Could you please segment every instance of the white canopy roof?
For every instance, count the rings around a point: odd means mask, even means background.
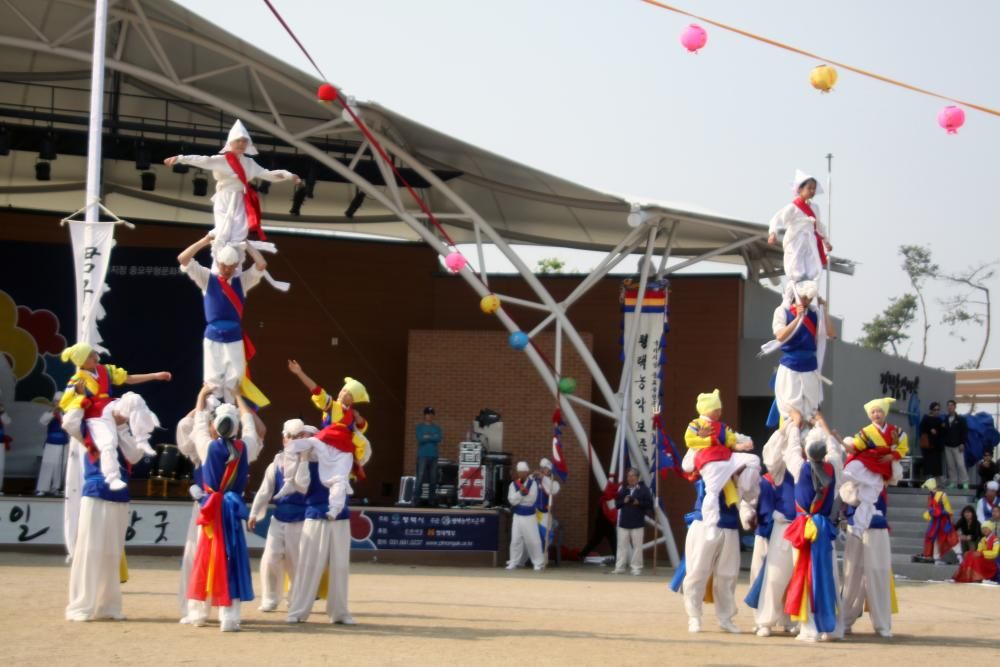
[[[248,126],[260,151],[288,155],[293,150],[263,131],[255,119],[264,119],[348,161],[363,139],[350,124],[336,122],[337,114],[317,101],[315,91],[320,82],[168,0],[122,0],[111,4],[107,52],[106,131],[131,141],[185,142],[213,154],[238,114]],[[86,130],[94,3],[83,0],[6,0],[0,6],[0,119],[14,136],[11,155],[1,159],[0,206],[65,212],[83,205],[84,158],[67,150],[52,164],[52,181],[35,181],[36,151],[18,150],[18,126],[50,124],[61,140]],[[369,101],[356,104],[364,120],[428,167],[452,175],[447,184],[507,240],[584,249],[612,249],[626,235],[630,202],[562,179],[477,148]],[[671,252],[676,256],[695,256],[737,245],[712,259],[747,263],[753,275],[772,275],[781,267],[780,250],[766,246],[764,225],[651,203],[644,210],[676,225]],[[265,225],[369,233],[410,240],[419,238],[409,226],[369,198],[351,220],[343,213],[356,191],[349,183],[320,181],[298,217],[287,213],[292,192],[277,185],[263,199]],[[210,202],[191,194],[192,173],[178,174],[159,164],[155,192],[142,192],[132,160],[105,160],[105,203],[120,216],[209,225]],[[452,217],[460,211],[435,187],[423,187],[422,193],[457,243],[473,241],[470,222]]]

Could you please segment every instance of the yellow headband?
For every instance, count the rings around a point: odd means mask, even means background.
[[[91,345],[85,342],[78,342],[76,344],[64,349],[60,355],[63,362],[71,362],[78,367],[82,366],[93,352]]]
[[[367,391],[363,384],[357,380],[350,377],[345,377],[343,389],[350,392],[355,403],[368,403],[370,399]]]
[[[864,404],[865,413],[870,417],[871,411],[876,408],[880,408],[887,417],[890,411],[890,406],[895,403],[895,399],[890,397],[883,397],[881,398],[874,399]]]
[[[702,393],[697,396],[696,409],[699,415],[705,415],[711,412],[722,408],[722,404],[719,391],[716,387],[711,393]]]

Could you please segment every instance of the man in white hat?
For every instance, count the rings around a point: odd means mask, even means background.
[[[521,566],[525,559],[525,550],[533,565],[535,570],[542,570],[546,566],[535,513],[538,496],[538,485],[530,475],[530,469],[526,461],[519,461],[516,467],[517,479],[511,482],[508,493],[508,502],[513,513],[511,532],[510,557],[506,569],[515,569]]]
[[[62,427],[62,413],[58,406],[64,392],[58,390],[52,398],[53,405],[51,411],[44,412],[39,419],[39,423],[46,428],[46,437],[43,449],[42,458],[37,480],[35,495],[40,496],[61,493],[66,463],[69,437]]]
[[[537,518],[544,537],[542,548],[544,558],[548,563],[548,548],[552,543],[553,537],[552,533],[554,498],[560,492],[561,486],[558,480],[554,478],[552,470],[552,463],[547,457],[540,460],[539,466],[540,472],[537,505],[538,514]]]
[[[785,300],[773,311],[772,328],[775,339],[762,347],[764,354],[780,349],[782,353],[775,379],[775,399],[778,412],[787,421],[794,410],[807,420],[811,420],[819,408],[823,398],[823,386],[821,371],[826,341],[836,335],[824,302],[818,295],[818,287],[816,281],[808,280],[790,285]]]
[[[265,170],[250,157],[258,153],[247,130],[240,120],[236,120],[230,131],[226,142],[218,154],[213,156],[181,155],[165,158],[164,163],[169,166],[181,164],[211,171],[216,182],[216,191],[213,197],[214,228],[210,235],[214,240],[216,251],[227,246],[241,246],[252,230],[261,241],[265,240],[260,225],[260,207],[256,192],[250,185],[249,181],[260,180],[272,182],[290,181],[297,185],[301,179],[287,170]]]
[[[998,491],[1000,491],[1000,483],[994,480],[991,480],[986,483],[984,496],[977,501],[976,506],[976,514],[980,523],[991,520],[994,507],[1000,506],[1000,498],[998,498]]]
[[[269,523],[264,550],[261,560],[262,597],[260,610],[266,612],[275,611],[283,594],[285,574],[294,583],[297,566],[301,533],[306,511],[306,497],[304,493],[308,487],[308,466],[302,466],[306,476],[304,492],[294,492],[279,498],[275,497],[276,492],[283,487],[286,471],[290,470],[285,459],[292,459],[292,470],[296,469],[297,455],[282,449],[267,467],[260,487],[255,496],[247,523],[248,528],[253,532],[257,523],[265,517],[268,504],[273,502],[275,508]],[[306,426],[301,419],[292,419],[285,422],[282,429],[283,445],[287,445],[291,440],[308,435]]]
[[[177,258],[181,269],[202,291],[206,324],[203,343],[203,381],[212,386],[216,401],[233,403],[234,395],[242,391],[260,408],[268,403],[246,377],[246,365],[253,347],[247,349],[241,321],[247,293],[259,283],[268,264],[254,247],[246,246],[255,263],[240,273],[240,259],[235,247],[226,246],[217,252],[218,274],[214,273],[193,258],[198,252],[212,243],[212,237],[206,236],[184,250]]]
[[[817,280],[824,267],[828,264],[827,254],[833,249],[828,240],[828,232],[819,217],[819,208],[811,205],[811,199],[817,194],[822,193],[822,189],[815,178],[797,169],[793,184],[794,200],[776,213],[769,222],[769,231],[768,242],[773,245],[777,243],[779,233],[784,232],[782,242],[784,254],[784,269],[786,278],[793,283],[803,280]]]

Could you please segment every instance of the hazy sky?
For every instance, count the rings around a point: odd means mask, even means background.
[[[858,261],[857,275],[833,280],[832,311],[845,318],[846,338],[857,338],[862,322],[909,288],[896,251],[901,243],[930,244],[937,262],[952,271],[999,258],[995,154],[1000,144],[1000,118],[968,110],[965,128],[951,137],[936,125],[936,112],[947,103],[842,71],[835,92],[824,96],[810,87],[807,74],[818,62],[708,26],[709,42],[698,56],[688,55],[677,40],[688,19],[634,0],[508,0],[498,3],[469,0],[386,0],[346,1],[274,0],[276,5],[334,83],[358,98],[372,100],[455,137],[596,189],[646,198],[691,203],[732,217],[763,222],[790,199],[789,184],[796,166],[825,178],[825,154],[834,153],[833,241],[836,254]],[[870,0],[813,1],[675,0],[683,8],[804,49],[971,102],[1000,109],[998,82],[1000,3],[982,1]],[[285,61],[312,70],[262,2],[181,0],[182,4]],[[951,367],[977,355],[983,331],[966,329],[967,343],[949,335],[934,299],[948,292],[943,286],[930,286],[932,331],[928,364]],[[1000,344],[993,344],[984,366],[1000,366]],[[910,357],[920,357],[918,341],[910,346]]]

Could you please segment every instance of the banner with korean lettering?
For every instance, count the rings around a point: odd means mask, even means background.
[[[446,513],[411,511],[392,509],[366,508],[361,514],[372,523],[370,539],[375,550],[449,550],[472,551],[498,551],[499,514],[495,511],[482,511],[470,510]]]
[[[105,282],[108,270],[111,252],[115,244],[114,233],[115,222],[97,222],[69,221],[72,241],[76,280],[76,315],[77,319],[76,342],[84,341],[89,343],[97,350],[103,353],[108,352],[101,344],[103,340],[98,330],[98,322],[104,318],[105,312],[101,302],[103,296],[109,289]]]
[[[660,413],[662,394],[662,365],[665,358],[663,352],[668,320],[668,288],[666,280],[648,282],[639,312],[635,312],[639,294],[638,281],[626,280],[623,284],[620,299],[622,315],[623,353],[638,328],[635,348],[631,359],[623,359],[630,381],[627,394],[628,406],[627,413],[648,466],[652,469],[656,466],[657,434],[654,419]]]

